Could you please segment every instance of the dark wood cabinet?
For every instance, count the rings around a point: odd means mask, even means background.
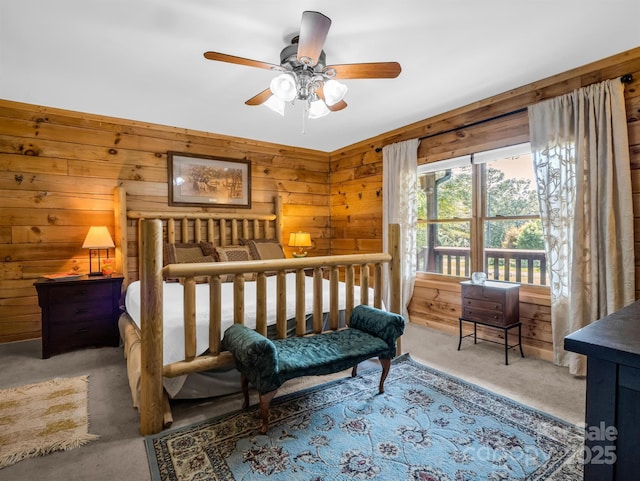
[[[53,355],[79,348],[94,346],[119,346],[119,335],[117,323],[120,313],[121,288],[123,280],[122,276],[102,277],[85,277],[72,280],[39,280],[35,284],[42,313],[42,357],[47,358]]]
[[[508,350],[519,346],[521,355],[524,358],[521,342],[521,325],[519,317],[519,284],[495,281],[486,281],[482,284],[477,284],[470,281],[463,281],[461,285],[461,296],[462,314],[459,319],[459,351],[463,339],[472,336],[476,344],[478,339],[477,332],[477,324],[492,328],[501,329],[504,336],[505,364],[508,364]],[[518,331],[518,344],[508,345],[508,331],[516,327]],[[463,322],[473,323],[473,334],[463,336]]]
[[[565,350],[587,355],[584,481],[625,481],[638,479],[640,471],[640,302],[636,302],[563,338]]]

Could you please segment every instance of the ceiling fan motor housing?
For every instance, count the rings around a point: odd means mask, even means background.
[[[292,39],[292,44],[287,46],[281,51],[280,58],[282,68],[286,71],[293,73],[299,88],[299,93],[297,97],[300,100],[305,100],[311,96],[315,91],[327,78],[322,71],[326,65],[326,55],[324,51],[321,51],[318,61],[314,66],[307,65],[299,61],[297,57],[298,49],[297,36]]]
[[[298,45],[297,43],[293,43],[283,49],[280,54],[280,60],[283,68],[290,66],[292,70],[299,67],[304,67],[305,65],[297,59]],[[326,55],[323,49],[319,56],[319,58],[315,66],[309,68],[318,73],[322,71],[326,65]]]

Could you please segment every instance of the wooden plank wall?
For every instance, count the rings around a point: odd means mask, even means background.
[[[329,154],[192,131],[0,100],[0,343],[40,336],[40,312],[32,282],[43,274],[73,270],[86,273],[89,261],[81,246],[89,225],[105,224],[113,229],[113,204],[111,192],[115,185],[124,185],[132,194],[130,202],[134,209],[164,209],[167,205],[166,151],[170,150],[252,160],[254,210],[262,211],[275,193],[284,196],[285,242],[289,232],[302,229],[312,233],[316,255],[376,252],[382,249],[382,146],[411,138],[430,136],[421,144],[420,159],[425,162],[486,148],[526,140],[528,134],[522,116],[514,115],[466,129],[460,127],[517,110],[537,101],[559,95],[587,84],[631,73],[635,81],[626,87],[636,232],[640,232],[640,53],[638,48],[395,130]],[[411,321],[451,330],[460,308],[458,283],[427,275],[418,280],[415,298],[411,305]],[[528,353],[549,358],[549,301],[543,288],[522,291],[521,303]],[[640,287],[640,264],[637,260],[637,283]],[[636,243],[636,258],[640,260],[640,243]]]
[[[167,151],[189,152],[235,159],[249,159],[252,163],[252,211],[271,212],[273,195],[282,195],[284,207],[284,244],[290,231],[304,230],[311,233],[317,255],[329,254],[329,154],[205,133],[30,105],[0,100],[0,342],[40,337],[40,313],[33,282],[43,274],[72,271],[84,273],[89,269],[88,253],[81,246],[90,225],[106,225],[114,234],[113,187],[123,184],[130,194],[129,207],[138,210],[167,210]],[[172,210],[191,210],[195,208],[172,208]],[[135,245],[130,244],[130,251],[135,253]]]
[[[413,138],[423,138],[419,150],[419,163],[426,163],[478,151],[529,141],[527,111],[506,115],[536,102],[567,93],[577,88],[596,82],[629,74],[633,74],[633,82],[624,86],[629,129],[636,237],[636,297],[640,298],[640,202],[640,88],[640,47],[570,71],[563,73],[410,125],[333,153],[331,161],[331,233],[333,253],[379,251],[382,245],[382,146]],[[441,276],[421,274],[417,280],[413,298],[409,307],[411,321],[457,334],[460,311],[460,279],[445,278]],[[520,308],[526,354],[550,360],[552,355],[549,293],[546,287],[522,287]],[[489,122],[482,122],[492,118],[497,118]]]

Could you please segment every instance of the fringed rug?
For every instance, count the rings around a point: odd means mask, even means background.
[[[260,423],[255,406],[193,425],[145,438],[153,481],[202,480],[385,480],[468,481],[541,480],[582,481],[583,430],[568,423],[413,361],[407,354],[394,361],[382,395],[377,395],[380,370],[371,369],[355,378],[347,378],[274,399],[271,410],[270,429],[267,435],[256,434]]]
[[[46,382],[0,390],[0,469],[27,458],[39,456],[55,451],[73,449],[99,437],[88,433],[87,390],[88,376],[72,378],[54,379]]]

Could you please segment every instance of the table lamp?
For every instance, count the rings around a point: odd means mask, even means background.
[[[84,241],[82,248],[89,249],[90,271],[88,275],[91,276],[102,276],[100,250],[106,250],[106,259],[109,259],[109,249],[115,247],[112,239],[106,226],[91,226]],[[98,265],[97,271],[94,271],[92,261],[93,255],[93,251],[97,251]]]
[[[295,251],[292,253],[294,257],[299,258],[308,256],[306,251],[303,252],[303,248],[312,246],[310,235],[310,233],[300,232],[292,233],[291,232],[288,245],[291,247],[298,247],[299,251],[297,252]]]

